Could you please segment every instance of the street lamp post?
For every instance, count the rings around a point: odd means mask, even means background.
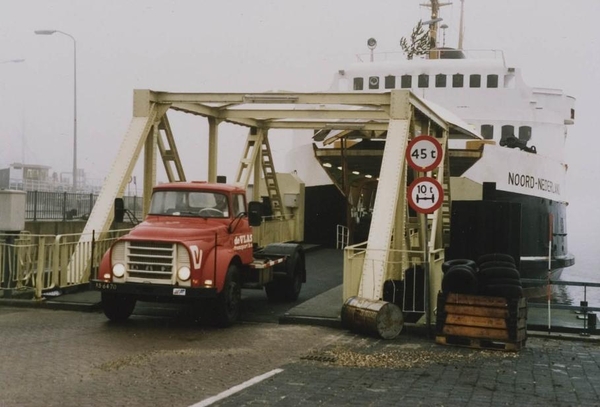
[[[51,35],[57,33],[62,34],[69,37],[73,40],[73,62],[74,84],[73,88],[74,90],[74,103],[73,136],[73,192],[77,192],[77,123],[77,93],[76,52],[76,42],[75,38],[71,35],[65,32],[58,30],[35,30],[35,34],[40,35]]]

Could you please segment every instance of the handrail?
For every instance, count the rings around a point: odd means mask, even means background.
[[[94,258],[92,258],[91,242],[79,243],[82,233],[76,233],[57,235],[9,234],[0,233],[0,288],[9,289],[15,289],[32,288],[36,299],[41,299],[44,293],[53,290],[61,290],[67,287],[87,283],[92,269],[100,262],[102,257],[115,239],[131,230],[129,229],[110,230],[95,240]]]

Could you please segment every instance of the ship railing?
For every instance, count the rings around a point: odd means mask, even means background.
[[[528,307],[535,309],[539,317],[537,321],[529,321],[528,326],[552,332],[557,332],[578,333],[584,336],[596,333],[597,325],[597,313],[600,313],[600,306],[590,306],[588,302],[588,291],[591,289],[600,289],[600,283],[579,281],[573,281],[533,279],[520,279],[527,290],[545,290],[545,295],[536,297],[537,301],[528,301]],[[554,292],[561,287],[582,287],[583,298],[578,305],[562,302],[558,302],[559,298]],[[543,324],[541,320],[543,317]]]
[[[95,236],[87,242],[79,243],[82,233],[55,235],[35,235],[27,233],[13,234],[0,234],[0,288],[4,290],[4,296],[12,296],[31,295],[36,299],[59,295],[69,290],[84,286],[88,283],[91,274],[99,265],[103,255],[117,238],[127,233],[130,229],[110,230],[101,236]]]
[[[389,249],[387,261],[373,260],[371,256],[367,256],[367,252],[382,252],[387,250],[381,249],[367,249],[367,241],[345,247],[344,252],[343,279],[343,298],[344,302],[349,298],[359,294],[362,275],[365,262],[370,261],[373,270],[383,268],[385,271],[382,283],[382,291],[384,281],[390,280],[392,298],[392,302],[396,302],[394,297],[397,292],[402,292],[402,298],[401,307],[404,312],[426,313],[431,301],[427,294],[427,287],[431,284],[436,284],[429,277],[441,273],[441,263],[443,262],[442,249],[431,252],[431,258],[438,258],[432,263],[425,262],[426,252],[421,250],[411,250]],[[399,291],[395,285],[400,284]],[[427,273],[431,268],[433,272]]]
[[[451,49],[436,49],[428,51],[426,54],[414,56],[414,59],[467,59],[490,60],[502,60],[503,65],[506,66],[506,63],[503,50],[494,49],[471,49],[467,50]],[[371,53],[366,53],[356,54],[357,62],[371,62],[394,61],[407,60],[403,51],[394,51],[392,52],[375,52],[372,54],[373,58],[371,60]]]

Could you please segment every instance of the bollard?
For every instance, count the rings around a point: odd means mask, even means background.
[[[587,316],[587,323],[588,333],[591,334],[595,334],[597,322],[596,314],[594,313],[588,313]]]

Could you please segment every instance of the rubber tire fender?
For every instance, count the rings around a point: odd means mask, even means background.
[[[515,268],[499,267],[491,267],[493,268],[482,269],[479,273],[482,278],[488,280],[492,279],[501,278],[520,279],[520,273]]]
[[[511,255],[502,253],[489,253],[491,254],[487,254],[480,256],[477,260],[477,264],[480,265],[486,262],[493,261],[500,261],[509,262],[515,265],[515,261],[513,257]]]
[[[471,267],[464,265],[456,265],[451,268],[444,276],[442,280],[442,291],[446,293],[450,292],[464,294],[476,294],[478,290],[478,281],[476,276]]]
[[[488,296],[499,297],[510,299],[523,297],[523,291],[522,287],[514,285],[506,284],[497,284],[493,285],[489,285],[485,287],[484,294]]]
[[[480,285],[484,288],[491,285],[515,285],[521,287],[522,287],[522,283],[519,279],[511,278],[483,278],[485,279],[480,279]]]
[[[442,270],[444,274],[450,270],[453,266],[459,265],[463,265],[471,267],[471,268],[475,273],[477,270],[477,265],[474,260],[466,259],[454,259],[446,261],[442,264]]]
[[[501,261],[489,261],[483,263],[479,265],[479,270],[495,267],[516,268],[515,264],[511,262]]]

